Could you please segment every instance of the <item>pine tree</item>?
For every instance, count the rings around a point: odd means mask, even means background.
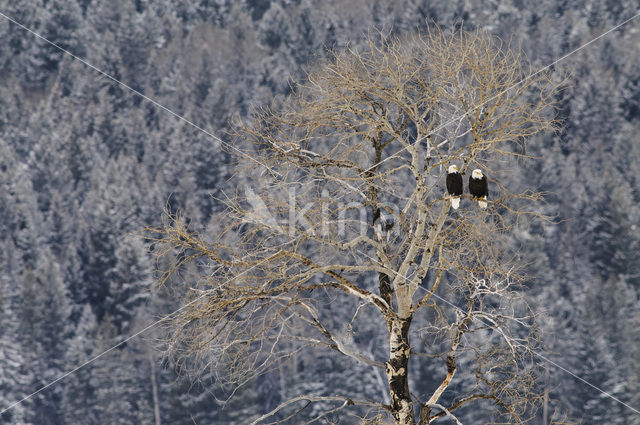
[[[96,388],[95,411],[100,425],[131,425],[135,424],[152,425],[154,421],[153,411],[151,405],[151,389],[149,385],[149,377],[148,364],[138,345],[134,343],[116,349],[102,357],[94,363],[91,384]],[[101,353],[116,344],[118,339],[117,331],[107,314],[98,328],[97,342],[94,355]]]
[[[590,240],[588,244],[591,252],[591,260],[602,279],[607,280],[611,275],[620,280],[629,277],[635,280],[640,274],[640,230],[636,225],[640,216],[640,211],[635,203],[627,181],[618,170],[609,166],[605,168],[602,179],[591,184],[592,191],[590,207],[586,212],[588,219],[586,230]]]
[[[106,311],[110,287],[110,274],[115,272],[120,274],[117,278],[121,282],[130,278],[121,274],[127,273],[124,257],[120,259],[122,270],[118,272],[116,268],[119,260],[116,253],[125,234],[142,226],[141,216],[145,197],[137,188],[149,185],[145,177],[144,169],[136,170],[137,163],[134,159],[122,155],[117,159],[111,159],[104,169],[94,169],[92,176],[92,188],[87,194],[80,209],[81,215],[85,218],[83,237],[79,251],[79,255],[83,263],[82,270],[84,282],[83,287],[74,292],[82,298],[75,299],[77,304],[90,302],[100,322]]]
[[[81,32],[83,17],[81,8],[76,0],[53,0],[47,4],[47,8],[50,12],[43,28],[44,37],[62,48],[80,57],[84,57],[86,53],[84,42],[85,38]],[[48,43],[41,53],[43,62],[46,69],[54,73],[64,53]]]
[[[0,410],[3,410],[19,400],[20,396],[29,389],[27,384],[32,380],[28,372],[29,369],[24,357],[21,353],[21,348],[19,342],[19,336],[15,318],[15,310],[12,305],[15,299],[12,295],[13,291],[6,276],[0,276]],[[0,416],[0,423],[10,423],[18,425],[27,425],[25,406],[20,404]],[[7,270],[4,263],[0,258],[0,268]]]
[[[620,399],[628,399],[623,383],[627,379],[619,367],[618,362],[609,346],[598,322],[601,317],[595,312],[586,311],[580,323],[577,354],[571,364],[572,370],[579,376]],[[606,424],[626,424],[624,417],[620,415],[622,407],[615,401],[596,390],[584,385],[576,385],[572,391],[560,397],[568,397],[566,405],[572,408],[571,417],[586,425]]]
[[[132,322],[140,312],[140,308],[147,297],[151,282],[151,268],[144,244],[139,238],[125,238],[115,252],[115,267],[107,273],[106,278],[109,286],[106,301],[105,311],[110,316],[112,323],[116,328],[119,335],[130,333]]]
[[[93,377],[94,372],[92,366],[88,365],[65,378],[63,385],[62,403],[64,420],[68,424],[80,423],[91,425],[97,424],[97,418],[95,407],[97,387]],[[75,330],[73,338],[69,341],[66,351],[66,369],[72,370],[89,360],[94,353],[97,342],[97,333],[98,327],[95,317],[89,305],[85,304]]]
[[[23,273],[20,300],[20,308],[18,312],[21,351],[26,354],[25,360],[29,362],[33,377],[28,387],[33,391],[40,388],[60,376],[64,371],[65,344],[67,337],[67,321],[70,315],[70,309],[59,267],[49,252],[45,251],[38,258],[36,269],[28,269]],[[44,425],[60,423],[62,416],[61,400],[62,396],[61,387],[54,386],[42,392],[29,401],[29,420]]]

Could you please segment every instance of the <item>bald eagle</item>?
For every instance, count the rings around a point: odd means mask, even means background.
[[[448,169],[448,173],[446,179],[447,192],[451,195],[451,206],[455,209],[459,208],[460,201],[460,197],[463,193],[463,182],[461,174],[459,173],[457,165],[450,165]]]
[[[488,184],[487,179],[480,169],[474,169],[469,179],[469,191],[472,196],[477,200],[480,208],[486,208],[488,204],[487,204],[486,200],[488,195]]]

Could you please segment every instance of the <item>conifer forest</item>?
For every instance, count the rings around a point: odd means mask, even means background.
[[[0,412],[0,425],[85,425],[398,424],[487,424],[492,423],[640,425],[640,21],[639,0],[115,0],[0,0]],[[321,224],[304,205],[314,194],[304,190],[322,171],[286,167],[293,153],[314,163],[321,156],[298,144],[267,153],[308,109],[318,114],[335,106],[331,96],[319,97],[301,112],[280,115],[307,80],[308,90],[337,89],[330,77],[305,80],[340,52],[367,53],[385,33],[391,38],[436,33],[486,34],[519,54],[528,75],[538,71],[555,89],[549,90],[540,131],[525,128],[527,142],[488,163],[489,207],[483,210],[465,191],[473,166],[464,175],[465,196],[439,227],[485,229],[479,217],[504,228],[491,255],[517,265],[520,281],[508,290],[527,310],[506,336],[505,314],[464,316],[464,287],[455,282],[476,277],[467,262],[474,231],[449,230],[457,245],[428,249],[403,271],[420,277],[435,298],[423,300],[427,314],[415,313],[408,339],[411,344],[405,400],[413,405],[409,418],[396,399],[387,325],[377,307],[402,309],[398,282],[378,270],[362,272],[353,288],[342,281],[361,266],[363,258],[330,258],[353,265],[328,272],[324,280],[310,272],[314,239],[296,246],[297,266],[289,258],[267,270],[257,252],[248,250],[236,275],[225,265],[240,261],[203,246],[241,248],[259,234],[263,250],[290,235],[264,236],[270,225],[241,215],[237,225],[226,226],[228,215],[278,206],[284,218],[293,216],[307,234]],[[269,277],[272,292],[296,273],[305,286],[269,294],[271,304],[249,301],[231,310],[246,288]],[[386,230],[401,238],[403,221],[369,228],[358,242],[396,246]],[[294,180],[301,211],[294,211],[272,190],[280,180],[264,164]],[[501,221],[510,211],[497,195],[504,192],[530,194],[514,201],[529,212]],[[414,183],[398,162],[387,161],[381,170],[401,170],[385,186],[403,189]],[[361,180],[331,176],[333,205]],[[446,165],[433,165],[440,176],[430,181],[434,202],[445,192]],[[461,264],[458,274],[446,268],[421,273],[417,263],[442,264],[449,256]],[[348,200],[362,202],[365,224],[385,217],[358,193]],[[239,284],[226,297],[211,285],[217,273]],[[487,294],[483,307],[500,310],[488,280],[477,280]],[[362,192],[381,201],[405,195],[380,188]],[[419,141],[418,126],[408,129],[405,158]],[[518,92],[529,106],[537,100],[534,83]],[[391,248],[366,251],[381,260],[394,255]],[[340,164],[362,152],[349,152],[331,163]],[[271,319],[281,327],[255,330]],[[526,343],[529,354],[509,360]],[[491,108],[478,109],[475,119],[482,121]],[[199,293],[210,298],[193,311]],[[517,414],[504,400],[517,397]],[[219,349],[220,334],[234,341]],[[377,158],[399,150],[379,148]],[[303,125],[285,134],[305,135]],[[449,341],[456,358],[441,349]],[[336,146],[357,143],[345,136]],[[331,144],[338,137],[329,133],[323,143]],[[262,300],[266,286],[251,296]],[[319,145],[319,151],[331,153],[331,145]],[[333,117],[322,125],[340,127]],[[334,290],[341,285],[357,297]],[[436,113],[424,112],[425,123]]]

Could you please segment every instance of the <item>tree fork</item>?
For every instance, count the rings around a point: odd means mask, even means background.
[[[385,371],[388,381],[391,400],[391,412],[397,425],[415,425],[413,404],[411,399],[408,380],[408,364],[410,353],[410,347],[408,334],[412,318],[409,317],[404,319],[396,318],[389,320],[390,357],[386,365]]]
[[[468,210],[462,215],[453,214],[440,186],[448,163],[480,164],[488,169],[509,156],[519,157],[526,138],[554,127],[552,108],[558,87],[545,73],[531,79],[518,53],[486,33],[458,31],[449,34],[435,27],[424,34],[398,38],[370,38],[363,49],[346,49],[318,67],[283,106],[282,113],[266,109],[235,130],[236,142],[253,144],[252,152],[285,178],[275,179],[250,167],[238,176],[238,185],[258,178],[260,206],[246,193],[225,201],[230,213],[216,212],[209,239],[167,222],[150,240],[162,247],[154,251],[168,259],[162,282],[178,282],[209,295],[202,301],[186,303],[174,318],[169,347],[186,361],[206,351],[213,353],[211,366],[235,389],[262,375],[263,369],[288,358],[286,354],[303,348],[332,349],[338,359],[345,355],[361,363],[354,372],[368,374],[371,366],[384,367],[390,397],[378,402],[355,403],[375,408],[380,421],[390,420],[396,425],[416,425],[418,412],[423,425],[447,416],[459,423],[451,412],[464,404],[481,399],[495,400],[507,423],[524,423],[536,394],[527,368],[529,351],[535,342],[535,333],[521,334],[535,317],[515,315],[523,300],[513,286],[519,282],[518,261],[499,247],[518,215],[538,213],[513,209],[509,200],[537,200],[535,192],[513,193],[499,182],[503,173],[496,168],[496,207],[490,211]],[[440,366],[447,375],[433,392],[417,400],[409,392],[408,369],[410,354],[409,328],[419,310],[442,308],[435,296],[442,272],[450,275],[449,287],[469,305],[465,315],[420,316],[420,324],[434,327],[426,344],[435,344],[447,356]],[[373,303],[385,319],[374,321],[376,336],[388,330],[389,356],[384,365],[362,354],[364,344],[344,344],[338,334],[345,324],[355,324],[362,302]],[[337,314],[327,329],[312,319],[323,316],[325,303],[308,302],[311,291],[329,302],[334,295],[327,288],[353,299],[356,310],[327,309],[326,314]],[[294,394],[274,410],[256,419],[255,424],[298,402],[340,402],[344,405],[325,411],[324,416],[351,405],[348,398]],[[294,199],[308,223],[287,232],[269,221],[283,222],[291,215],[286,200],[293,184],[302,188]],[[481,336],[462,339],[474,317],[490,321],[497,331],[489,340]],[[467,397],[449,388],[457,368],[464,366],[475,392]],[[345,216],[356,207],[371,208],[372,223],[368,226]],[[378,274],[378,288],[360,287],[360,278]],[[380,218],[386,210],[397,222],[391,234]],[[457,401],[449,408],[437,402],[447,389]],[[440,131],[452,117],[463,116],[456,130]],[[211,267],[222,266],[219,272],[210,273],[198,263],[202,256]],[[479,121],[479,104],[489,104],[487,119]],[[305,330],[322,333],[320,339],[304,337]],[[416,303],[412,302],[421,288],[428,292]],[[424,280],[428,272],[438,273],[435,279]],[[193,272],[198,277],[195,289],[191,285]],[[510,94],[489,99],[492,92]],[[336,204],[326,212],[327,198]],[[362,321],[370,319],[369,312],[361,313]],[[518,329],[518,339],[512,337],[511,328]],[[367,348],[374,358],[375,347]]]

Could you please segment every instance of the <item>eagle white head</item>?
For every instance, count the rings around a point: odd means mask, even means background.
[[[448,167],[448,173],[454,173],[458,172],[458,166],[454,164]]]
[[[479,169],[474,169],[472,173],[472,178],[477,179],[481,179],[483,176],[483,174],[481,170]]]

